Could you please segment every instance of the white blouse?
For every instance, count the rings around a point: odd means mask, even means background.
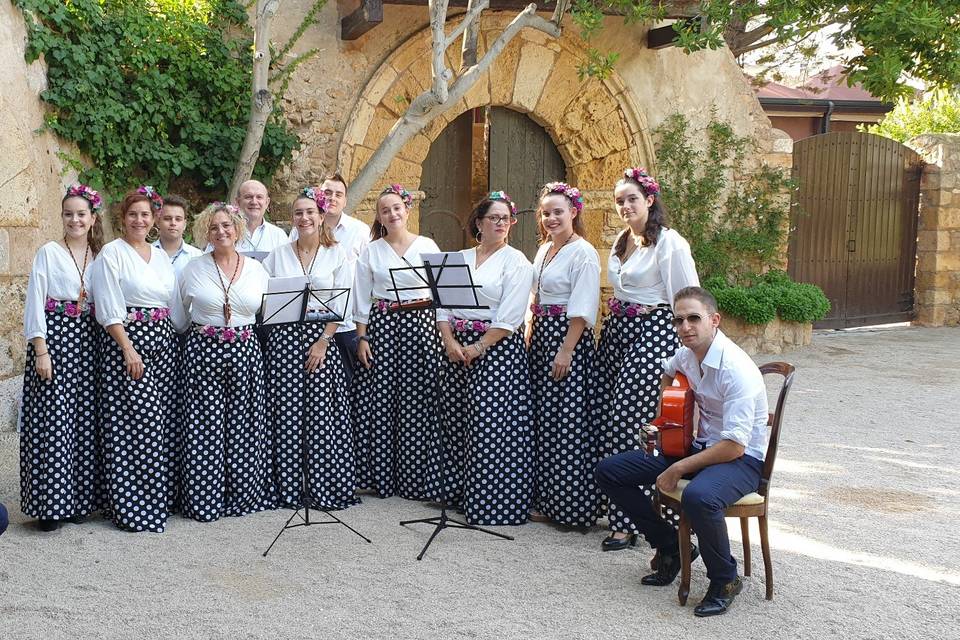
[[[417,236],[402,256],[397,255],[393,248],[382,238],[372,242],[364,248],[357,262],[354,289],[354,322],[365,324],[368,322],[371,303],[374,299],[396,300],[396,292],[390,290],[394,288],[394,282],[391,278],[390,268],[422,267],[422,261],[419,256],[423,253],[437,253],[441,251],[432,239],[422,236]],[[395,273],[396,288],[413,287],[425,287],[422,270],[419,275],[413,270]],[[417,288],[398,292],[400,300],[414,300],[432,297],[428,288]]]
[[[598,311],[600,295],[600,268],[599,255],[595,249],[587,240],[581,238],[562,247],[544,269],[542,265],[549,249],[553,246],[552,242],[545,242],[537,252],[534,263],[536,277],[534,281],[533,292],[539,299],[540,304],[567,305],[566,316],[570,318],[579,317],[584,319],[591,328],[595,324]]]
[[[45,311],[46,298],[65,301],[77,301],[80,293],[80,276],[77,265],[66,248],[56,242],[51,241],[41,247],[35,257],[27,286],[24,317],[24,333],[27,340],[37,337],[47,338]],[[84,283],[88,302],[92,302],[91,285],[91,264],[88,264],[84,276]],[[79,266],[83,268],[82,261]]]
[[[307,264],[312,289],[350,288],[352,284],[352,270],[346,253],[338,242],[329,247],[320,246],[312,264]],[[286,243],[272,251],[263,262],[263,266],[271,277],[304,276],[304,265],[298,260],[294,243]],[[337,296],[336,292],[322,291],[317,294],[322,300],[331,300],[330,309],[348,321],[352,315],[352,305],[346,305],[349,293]],[[308,303],[308,309],[313,310],[325,309],[320,302],[312,298]]]
[[[254,259],[245,256],[238,279],[230,286],[230,274],[224,273],[216,263],[211,253],[191,260],[182,272],[179,286],[184,322],[177,330],[184,331],[187,327],[186,318],[199,325],[226,326],[234,327],[255,324],[256,315],[261,305],[269,277],[263,266]],[[229,325],[225,322],[224,312],[225,296],[222,284],[229,286],[229,298],[231,310],[231,320]]]
[[[608,262],[608,277],[613,287],[614,296],[622,301],[649,305],[672,304],[674,293],[687,286],[699,286],[699,280],[688,242],[674,229],[661,229],[658,241],[655,245],[637,247],[623,264],[612,248]]]
[[[183,270],[190,260],[204,254],[202,250],[182,241],[179,250],[172,256],[168,256],[175,273],[179,277]],[[159,239],[152,244],[157,247],[165,252]]]
[[[489,309],[437,309],[437,321],[445,321],[452,317],[470,320],[481,320],[490,322],[492,328],[502,329],[512,332],[523,324],[529,301],[530,291],[534,283],[534,271],[533,266],[522,252],[510,246],[504,246],[491,255],[477,268],[476,263],[476,247],[461,252],[471,272],[474,284],[481,286],[476,291],[480,305],[489,306]]]
[[[163,250],[152,246],[150,261],[146,262],[126,240],[119,238],[106,244],[98,255],[92,266],[91,283],[96,299],[96,319],[105,327],[123,322],[127,315],[127,307],[146,308],[170,307],[171,317],[176,327],[178,320],[178,309],[175,274],[169,258]]]

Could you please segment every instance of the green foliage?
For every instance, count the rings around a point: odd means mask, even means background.
[[[813,322],[826,316],[830,309],[830,302],[820,288],[811,284],[794,282],[782,270],[771,270],[759,276],[752,276],[744,285],[730,285],[726,279],[721,276],[715,276],[704,280],[703,285],[715,295],[720,312],[738,317],[751,324],[762,324],[772,321],[777,315],[784,320],[801,323]]]
[[[913,101],[903,98],[898,100],[893,110],[886,115],[879,123],[859,128],[871,133],[891,138],[900,142],[904,142],[915,136],[927,133],[960,133],[960,94],[943,91],[934,91],[920,101]]]
[[[50,108],[46,126],[62,138],[74,142],[92,164],[82,170],[80,178],[113,196],[139,183],[150,183],[165,191],[172,180],[183,179],[212,194],[223,194],[230,181],[245,133],[249,113],[252,70],[250,33],[244,8],[235,0],[70,0],[14,0],[26,17],[30,35],[25,57],[31,62],[43,55],[48,68],[48,88],[41,95]],[[267,127],[255,175],[267,180],[299,144],[278,109]]]
[[[855,0],[701,0],[698,10],[703,19],[674,22],[678,46],[687,53],[729,45],[736,55],[750,50],[759,44],[797,47],[800,51],[812,49],[808,38],[826,33],[841,52],[847,52],[841,61],[847,71],[850,84],[859,83],[875,96],[890,100],[913,92],[904,79],[911,77],[922,81],[929,86],[947,87],[960,85],[960,0]],[[665,15],[669,0],[574,0],[570,14],[587,39],[599,34],[602,9],[614,9],[625,16],[625,22],[654,22]]]
[[[767,323],[779,313],[782,318],[799,322],[809,322],[823,317],[829,310],[829,302],[820,289],[813,285],[795,283],[783,272],[776,269],[785,239],[789,214],[789,199],[784,196],[795,185],[783,172],[767,166],[748,173],[744,159],[752,144],[750,140],[736,135],[728,124],[712,119],[706,130],[707,143],[705,151],[697,149],[692,142],[688,123],[682,115],[674,114],[656,131],[659,180],[662,186],[662,197],[672,226],[688,240],[704,286],[716,295],[721,310],[755,324]]]

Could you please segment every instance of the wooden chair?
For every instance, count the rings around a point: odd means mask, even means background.
[[[776,456],[785,402],[794,378],[795,366],[784,362],[771,362],[758,367],[763,375],[774,374],[782,376],[783,380],[774,412],[768,417],[769,440],[760,483],[757,492],[746,495],[725,510],[725,518],[739,518],[742,531],[744,576],[751,576],[751,563],[748,518],[754,517],[758,519],[765,573],[766,599],[773,600],[773,574],[770,554],[767,523],[770,483]],[[678,598],[681,606],[685,605],[689,594],[691,575],[691,526],[681,510],[681,495],[689,480],[680,480],[676,489],[671,492],[659,492],[660,506],[673,508],[680,515],[678,536],[681,555],[681,580],[678,592]]]

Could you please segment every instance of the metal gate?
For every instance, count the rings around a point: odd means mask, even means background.
[[[917,153],[894,140],[860,132],[837,132],[805,138],[795,143],[793,175],[799,186],[795,194],[789,241],[789,273],[795,280],[817,284],[832,302],[830,314],[814,326],[821,328],[842,328],[905,321],[913,317],[917,222],[920,174],[923,162]]]

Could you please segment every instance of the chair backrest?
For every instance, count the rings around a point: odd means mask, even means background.
[[[783,418],[785,403],[794,379],[795,367],[787,362],[772,362],[761,365],[759,369],[763,375],[776,374],[783,377],[782,385],[779,392],[774,412],[768,414],[769,440],[763,468],[760,486],[758,491],[762,496],[767,496],[777,453],[781,425]]]

